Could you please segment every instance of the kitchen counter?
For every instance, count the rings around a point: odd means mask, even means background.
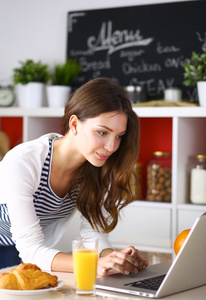
[[[98,290],[96,291],[97,295],[95,296],[76,296],[74,289],[74,277],[73,273],[53,272],[52,274],[57,275],[59,279],[64,281],[64,285],[60,288],[52,291],[45,294],[33,295],[19,296],[6,294],[0,291],[0,300],[13,300],[17,299],[26,300],[56,300],[60,299],[79,300],[118,300],[116,299],[123,300],[134,300],[134,299],[138,300],[148,299],[145,298],[127,295],[123,295],[119,293],[105,292]],[[186,300],[184,299],[191,300],[197,299],[200,300],[205,300],[206,290],[206,285],[201,287],[194,289],[181,293],[162,298],[160,299]]]

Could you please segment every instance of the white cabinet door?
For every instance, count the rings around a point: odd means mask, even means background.
[[[184,209],[186,210],[179,210],[178,213],[178,217],[177,215],[178,221],[177,220],[178,228],[177,227],[178,232],[177,234],[178,234],[184,230],[186,229],[190,229],[193,225],[196,219],[197,218],[203,214],[203,211],[201,210],[188,210]],[[205,206],[205,210],[206,212],[206,208]]]
[[[166,248],[171,248],[171,210],[168,208],[164,208],[142,207],[138,207],[138,204],[134,203],[136,204],[131,204],[124,208],[117,226],[114,231],[110,233],[109,237],[111,242],[115,247],[120,248],[129,246],[133,245],[139,249],[146,246],[147,247]]]

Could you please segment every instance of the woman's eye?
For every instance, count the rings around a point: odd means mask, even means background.
[[[117,137],[118,139],[122,139],[124,135],[123,133],[122,135],[118,135]]]
[[[102,136],[106,135],[107,133],[104,131],[98,131],[98,133]]]

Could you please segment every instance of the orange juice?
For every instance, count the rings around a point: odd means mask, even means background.
[[[97,269],[97,263],[98,253],[96,250],[84,249],[76,249],[73,253],[74,273],[75,273],[76,283],[79,290],[85,290],[87,291],[92,290],[96,281]]]

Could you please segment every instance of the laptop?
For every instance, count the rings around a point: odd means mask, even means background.
[[[203,215],[197,218],[179,252],[171,265],[161,263],[152,265],[146,269],[135,274],[131,274],[127,276],[122,274],[119,274],[97,278],[96,288],[97,288],[96,294],[104,296],[106,291],[116,292],[144,297],[159,298],[192,289],[206,284],[206,215]]]

